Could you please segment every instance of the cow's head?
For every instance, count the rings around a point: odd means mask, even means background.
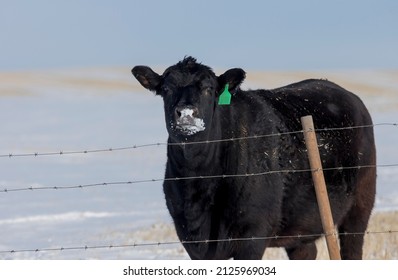
[[[227,84],[230,92],[234,93],[245,78],[245,73],[242,69],[236,68],[227,71],[218,77],[214,73],[211,68],[196,62],[195,58],[187,57],[181,61],[165,70],[162,75],[155,73],[152,69],[147,66],[137,66],[132,69],[133,74],[143,87],[163,97],[164,102],[165,116],[167,129],[170,137],[177,141],[192,139],[199,140],[209,139],[208,137],[217,105],[218,97]]]

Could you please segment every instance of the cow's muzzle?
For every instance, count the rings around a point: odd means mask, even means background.
[[[201,131],[205,130],[205,124],[203,120],[204,119],[199,118],[199,112],[197,108],[193,106],[180,106],[175,109],[175,111],[176,129],[182,133],[182,134],[189,135],[193,135]]]

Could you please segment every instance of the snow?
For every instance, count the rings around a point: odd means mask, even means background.
[[[177,128],[181,130],[188,135],[193,135],[201,131],[205,130],[205,124],[203,120],[204,119],[198,118],[193,116],[195,110],[186,108],[182,110],[181,111],[181,115],[179,119],[177,119]]]
[[[187,255],[180,244],[144,246],[132,246],[136,244],[177,241],[165,203],[161,181],[153,180],[163,178],[166,159],[166,145],[156,145],[148,147],[93,153],[29,157],[0,157],[0,259],[188,259]],[[167,132],[164,123],[163,103],[161,99],[138,86],[127,68],[103,70],[95,72],[87,70],[40,73],[31,73],[28,80],[23,73],[0,75],[0,117],[1,121],[0,155],[25,153],[94,150],[166,142]],[[378,169],[378,187],[376,203],[376,210],[398,209],[398,167],[391,166]],[[378,164],[398,164],[397,156],[398,130],[397,126],[375,126],[377,144]],[[363,95],[363,99],[370,109],[375,123],[398,121],[398,111],[393,106],[398,98],[389,93],[388,95]],[[193,117],[193,111],[186,109],[181,114],[180,123],[191,123],[183,118],[192,118],[194,125],[183,126],[188,132],[193,134],[206,129],[203,119]],[[99,184],[92,187],[83,188],[1,192],[5,189],[78,186],[88,184]],[[356,81],[365,83],[371,79],[374,84],[386,80],[382,73],[372,72],[371,78],[367,75],[361,80],[361,72],[355,76]],[[100,185],[105,182],[126,182],[136,180],[148,180],[144,183],[130,184]],[[93,246],[87,250],[57,250],[63,248]],[[55,250],[21,251],[27,249],[32,250],[50,247]],[[247,84],[261,84],[258,79]],[[398,88],[389,81],[388,88]],[[107,245],[111,248],[94,248]],[[4,251],[17,250],[14,254]],[[124,248],[117,245],[131,245]]]

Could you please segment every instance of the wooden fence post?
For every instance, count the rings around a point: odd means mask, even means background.
[[[322,167],[313,121],[312,116],[306,116],[301,118],[301,121],[304,132],[305,143],[307,148],[310,165],[312,172],[312,176],[314,183],[322,224],[324,231],[330,259],[333,260],[341,260],[340,252],[336,230],[334,224],[330,205]]]

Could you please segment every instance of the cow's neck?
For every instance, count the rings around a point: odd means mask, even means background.
[[[220,159],[220,143],[208,143],[192,144],[186,143],[188,144],[176,145],[169,145],[168,150],[168,158],[174,166],[178,166],[182,173],[189,172],[191,176],[192,174],[197,173],[202,170],[206,170],[208,172],[214,169],[219,169],[221,164]],[[180,174],[185,176],[189,174],[187,174]],[[201,176],[207,174],[200,174]]]

